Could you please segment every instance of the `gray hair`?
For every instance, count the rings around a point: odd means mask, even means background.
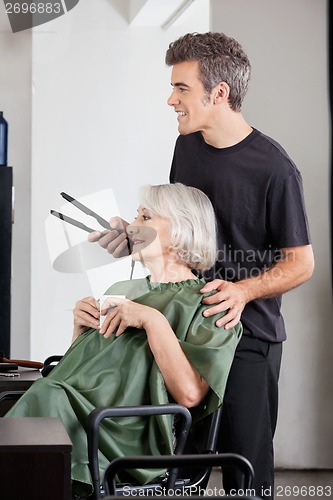
[[[165,58],[166,64],[170,66],[187,61],[198,61],[201,80],[207,94],[210,95],[213,88],[221,82],[227,83],[230,89],[229,104],[232,110],[239,111],[247,91],[251,73],[251,67],[249,59],[240,44],[234,39],[222,33],[207,32],[209,33],[189,33],[181,37],[169,45]]]
[[[217,255],[217,238],[216,221],[213,207],[209,199],[203,192],[196,188],[179,183],[174,184],[152,185],[147,185],[142,187],[139,194],[140,204],[144,207],[156,214],[170,221],[171,225],[171,234],[172,248],[177,251],[179,259],[188,265],[189,268],[201,271],[209,269],[214,265]]]

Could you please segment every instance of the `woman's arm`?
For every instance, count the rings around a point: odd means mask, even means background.
[[[130,301],[125,301],[120,304],[110,311],[99,332],[107,338],[113,333],[118,337],[130,326],[146,330],[149,345],[158,366],[161,372],[168,390],[176,402],[189,408],[197,405],[203,400],[209,389],[208,385],[189,361],[183,351],[174,332],[166,318],[160,312],[153,308]]]

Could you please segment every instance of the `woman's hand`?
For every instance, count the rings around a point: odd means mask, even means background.
[[[80,335],[85,332],[90,328],[94,328],[99,329],[100,320],[99,322],[100,315],[99,304],[95,298],[91,297],[87,297],[77,301],[73,310],[74,320],[74,328],[73,333],[72,342]]]
[[[135,328],[147,330],[148,325],[152,322],[158,320],[158,318],[163,317],[161,313],[155,309],[126,299],[121,299],[113,297],[108,305],[107,303],[105,309],[103,303],[102,307],[101,314],[105,313],[110,304],[114,307],[109,311],[99,332],[106,338],[110,337],[114,332],[116,337],[120,336],[128,327],[135,327]]]

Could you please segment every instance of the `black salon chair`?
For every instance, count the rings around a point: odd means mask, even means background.
[[[99,478],[98,457],[98,440],[99,426],[104,418],[135,414],[133,408],[112,408],[96,409],[90,414],[87,425],[88,450],[90,469],[94,486],[93,500],[99,500],[110,495],[130,496],[133,491],[136,496],[157,495],[161,496],[165,492],[178,491],[178,496],[182,493],[191,495],[202,494],[207,486],[213,466],[227,466],[235,467],[242,473],[244,490],[249,490],[253,484],[254,474],[252,466],[248,460],[236,454],[216,454],[216,446],[222,411],[222,407],[201,421],[199,425],[189,429],[188,423],[177,434],[177,445],[174,456],[155,456],[121,457],[112,461],[106,470],[103,478]],[[146,468],[164,468],[168,470],[166,477],[163,481],[150,483],[143,486],[131,483],[122,484],[114,482],[119,470],[127,470],[133,468]],[[170,405],[182,408],[181,412],[190,414],[189,410],[179,405]],[[187,437],[186,443],[183,450],[183,437]],[[162,407],[167,405],[162,405],[159,411],[163,411]]]

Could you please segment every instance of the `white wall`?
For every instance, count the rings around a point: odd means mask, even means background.
[[[15,189],[15,221],[13,225],[12,248],[12,291],[11,354],[29,353],[30,335],[30,193],[31,159],[31,31],[26,31],[13,35],[5,10],[4,3],[0,1],[0,108],[9,124],[8,155],[8,164],[13,167],[13,174]]]
[[[306,201],[316,261],[316,269],[311,281],[285,296],[283,309],[288,333],[288,340],[285,344],[280,386],[281,390],[279,422],[276,437],[276,463],[278,467],[305,468],[320,468],[333,467],[333,448],[332,444],[333,426],[333,393],[332,389],[333,371],[332,357],[333,347],[332,295],[330,286],[329,209],[329,119],[327,79],[327,37],[326,0],[212,0],[212,30],[224,32],[240,41],[248,53],[253,69],[252,80],[244,108],[244,114],[249,123],[279,141],[295,161],[303,176]]]
[[[187,31],[206,31],[209,27],[209,1],[197,0],[176,26],[164,31],[158,26],[139,27],[129,26],[126,20],[128,2],[103,0],[96,2],[82,0],[69,14],[33,30],[33,89],[32,219],[33,223],[32,233],[33,249],[32,258],[31,357],[41,359],[51,354],[64,352],[69,343],[72,329],[72,308],[76,300],[88,295],[101,295],[110,284],[119,279],[128,279],[131,264],[127,261],[79,274],[57,272],[52,268],[47,247],[48,242],[54,248],[59,242],[55,226],[62,224],[55,219],[51,236],[45,237],[45,222],[51,209],[57,209],[64,203],[59,193],[64,191],[77,198],[94,194],[92,203],[100,204],[97,193],[107,188],[112,188],[121,216],[132,221],[136,213],[138,188],[143,184],[167,182],[174,142],[178,134],[176,116],[166,104],[170,91],[170,69],[164,65],[165,52],[170,42]],[[113,214],[111,206],[99,207],[99,212],[108,218]],[[77,210],[72,216],[83,219],[82,214]],[[74,229],[78,233],[85,239],[87,235]]]

